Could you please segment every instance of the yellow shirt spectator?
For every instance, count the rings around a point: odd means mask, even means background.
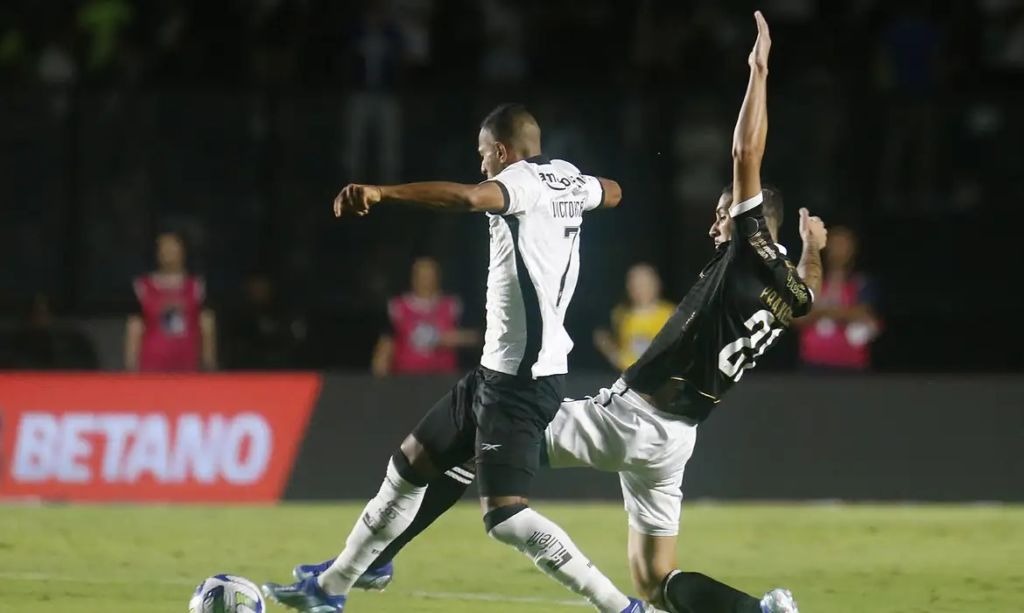
[[[645,307],[631,307],[619,306],[614,309],[612,315],[613,329],[618,350],[618,368],[624,370],[635,362],[647,348],[657,333],[674,312],[675,305],[663,300],[659,300],[653,304]]]
[[[637,264],[629,269],[626,279],[627,301],[613,310],[611,320],[613,331],[599,329],[594,332],[594,341],[597,348],[614,367],[620,370],[624,370],[639,358],[674,311],[676,306],[660,298],[661,282],[656,270],[648,264]]]

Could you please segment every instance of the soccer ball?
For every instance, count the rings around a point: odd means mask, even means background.
[[[225,574],[219,574],[206,579],[198,585],[189,603],[189,613],[265,613],[266,605],[258,587],[246,578]]]

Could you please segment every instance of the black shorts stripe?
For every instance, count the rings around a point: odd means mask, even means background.
[[[515,253],[517,276],[523,299],[525,314],[527,338],[525,352],[517,372],[520,377],[532,377],[531,367],[537,362],[542,343],[543,322],[538,297],[528,269],[522,256],[519,243],[519,217],[505,217],[504,220],[510,229]]]

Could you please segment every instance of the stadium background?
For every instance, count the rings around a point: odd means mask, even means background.
[[[479,180],[475,138],[480,119],[496,102],[526,102],[544,126],[545,152],[621,182],[626,195],[622,208],[588,218],[579,290],[570,313],[572,392],[588,394],[615,377],[589,340],[621,297],[624,272],[633,262],[650,261],[662,272],[667,298],[679,299],[711,251],[706,233],[717,193],[730,177],[729,141],[744,86],[754,4],[744,2],[395,0],[390,9],[411,20],[418,47],[377,81],[362,72],[351,51],[364,13],[377,3],[313,1],[16,1],[0,6],[0,363],[0,498],[11,500],[217,501],[364,498],[376,487],[378,471],[326,470],[344,443],[359,467],[382,465],[393,446],[450,379],[376,380],[366,373],[387,297],[406,288],[409,261],[425,253],[441,260],[445,289],[464,299],[467,325],[482,326],[487,241],[483,218],[384,208],[365,219],[339,222],[329,215],[330,200],[347,181],[381,181],[397,167],[400,181],[442,178],[467,182]],[[789,215],[783,243],[796,245],[795,210],[804,205],[831,224],[850,224],[860,235],[863,267],[878,283],[885,329],[873,348],[874,373],[854,377],[799,373],[794,339],[779,344],[706,427],[686,481],[688,498],[786,500],[1018,501],[1023,499],[1024,363],[1018,210],[1024,198],[1021,151],[1024,72],[1024,3],[1013,0],[919,2],[764,0],[773,34],[765,179],[783,189]],[[153,236],[166,228],[185,233],[191,269],[204,275],[222,331],[246,311],[246,285],[255,275],[270,278],[283,316],[300,323],[304,333],[270,374],[251,373],[224,338],[220,373],[172,377],[120,374],[125,316],[136,308],[130,279],[152,267]],[[986,599],[984,568],[1013,568],[1021,518],[956,509],[993,532],[963,536],[964,566],[921,575],[929,544],[958,533],[962,518],[910,529],[893,506],[839,530],[901,535],[856,549],[865,567],[833,581],[807,570],[820,611],[894,610],[836,585],[889,579],[897,565],[880,553],[903,547],[923,560],[905,572],[936,610],[1014,610]],[[68,543],[49,543],[46,527],[95,536],[79,561],[55,567],[74,576],[76,564],[105,563],[99,539],[116,524],[144,536],[166,530],[184,550],[197,525],[224,532],[283,522],[284,515],[253,516],[234,527],[231,510],[153,510],[0,506],[0,534],[38,525],[3,545],[14,553],[0,567],[0,604],[17,599],[47,611],[44,570]],[[195,414],[207,425],[242,414],[260,416],[272,434],[236,439],[236,466],[246,466],[258,441],[271,440],[267,468],[250,481],[194,468],[168,481],[153,467],[174,465],[173,435],[138,452],[129,447],[112,474],[103,465],[112,440],[97,424],[125,416],[159,434]],[[83,358],[71,349],[61,372],[42,373],[16,356],[11,341],[42,299],[57,316],[54,329],[79,331],[95,349]],[[380,139],[370,134],[355,175],[346,152],[351,101],[368,91],[400,108],[400,149],[385,165],[378,162]],[[615,478],[571,471],[543,476],[540,493],[545,497],[617,498]],[[153,598],[170,602],[208,561],[186,554],[156,571],[148,559],[135,573],[169,572]],[[828,533],[810,520],[788,532],[806,556]],[[41,444],[17,458],[17,434],[30,413]],[[783,516],[740,507],[721,510],[734,525]],[[615,506],[581,530],[599,538],[622,518]],[[1024,584],[1018,575],[990,591],[1018,595]],[[936,603],[936,589],[967,600],[947,609]],[[247,574],[271,572],[251,559],[236,568]],[[324,526],[339,526],[330,508],[315,511]],[[217,561],[264,557],[224,550]],[[223,443],[210,429],[205,443],[217,456]],[[725,543],[734,529],[726,524],[710,533]],[[281,513],[313,513],[283,504]],[[111,586],[97,584],[96,604]]]
[[[579,290],[567,324],[576,342],[571,369],[592,387],[615,376],[589,340],[623,296],[622,279],[628,265],[648,260],[662,273],[667,298],[679,299],[711,251],[706,232],[716,194],[729,178],[731,129],[745,81],[750,8],[744,3],[446,1],[205,3],[98,1],[7,4],[1,57],[6,94],[0,100],[3,208],[0,213],[0,366],[122,369],[124,317],[137,309],[130,279],[152,268],[153,237],[168,228],[185,234],[191,270],[204,275],[219,324],[222,372],[253,366],[231,324],[246,315],[246,287],[255,275],[270,280],[275,311],[302,332],[259,369],[366,373],[374,343],[385,324],[385,300],[406,288],[408,264],[420,254],[442,262],[445,289],[463,299],[466,325],[482,328],[487,239],[483,218],[388,207],[365,219],[338,222],[329,215],[331,198],[348,181],[480,179],[474,141],[480,117],[500,100],[521,100],[536,112],[543,126],[546,152],[621,181],[627,197],[620,210],[588,218]],[[764,177],[783,190],[790,215],[783,242],[796,245],[795,208],[805,205],[831,223],[851,225],[861,238],[861,267],[876,280],[885,330],[873,346],[872,404],[913,416],[907,424],[922,428],[942,412],[978,421],[954,396],[926,402],[892,401],[888,387],[914,373],[927,382],[976,373],[1010,373],[1008,379],[977,379],[980,392],[1015,380],[1024,367],[1024,294],[1018,291],[1020,254],[1014,217],[1024,194],[1020,172],[1024,10],[1019,2],[904,3],[767,2],[762,8],[772,17],[771,129]],[[83,358],[67,343],[63,365],[19,362],[13,338],[41,299],[58,316],[52,328],[81,332],[95,348]],[[362,145],[349,148],[354,104],[366,97],[399,110],[400,147],[382,156],[374,121]],[[395,26],[405,42],[401,52],[371,71],[359,52],[363,24],[374,15]],[[770,351],[757,370],[786,375],[796,370],[795,334]],[[826,398],[803,409],[851,418],[851,411]],[[427,404],[416,397],[385,410],[415,413]],[[796,373],[783,398],[795,400],[806,381]],[[999,395],[1024,411],[1018,389]],[[467,367],[478,357],[472,348],[460,356]],[[359,410],[340,399],[331,411]]]

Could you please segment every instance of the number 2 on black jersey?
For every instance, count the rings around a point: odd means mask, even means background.
[[[580,231],[580,226],[570,226],[565,227],[564,238],[571,238],[569,256],[566,267],[561,277],[559,289],[555,307],[560,306],[561,298],[562,298],[567,276],[571,266],[572,257],[575,249],[575,244]]]
[[[752,368],[756,365],[755,360],[763,354],[776,340],[783,333],[783,328],[771,328],[776,319],[770,311],[762,309],[753,314],[743,325],[753,333],[748,337],[742,337],[724,347],[719,354],[719,367],[722,373],[736,382],[740,380],[745,369]]]

